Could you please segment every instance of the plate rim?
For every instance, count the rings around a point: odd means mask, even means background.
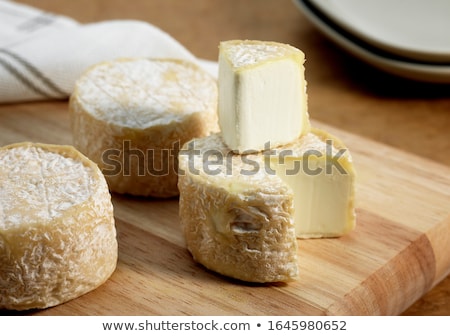
[[[356,37],[369,43],[379,49],[382,49],[397,56],[430,63],[450,63],[450,45],[447,49],[435,50],[411,46],[402,46],[394,44],[383,38],[378,37],[374,34],[371,35],[355,26],[341,16],[336,14],[331,10],[328,7],[324,2],[331,4],[336,8],[336,1],[332,0],[308,0],[311,6],[313,6],[330,20]]]
[[[316,12],[314,7],[306,0],[293,0],[298,9],[326,36],[345,50],[353,55],[379,69],[397,76],[422,82],[428,82],[446,84],[450,84],[450,64],[434,64],[423,62],[417,62],[390,54],[382,50],[378,50],[366,43],[363,48],[357,38],[352,38],[351,34],[343,34],[338,27],[333,27],[333,23],[327,22]]]

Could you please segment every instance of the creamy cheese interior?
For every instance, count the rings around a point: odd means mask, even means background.
[[[354,196],[355,176],[351,156],[347,149],[336,139],[322,131],[314,130],[300,138],[295,142],[285,146],[255,154],[241,155],[232,154],[229,149],[222,142],[220,135],[214,135],[190,142],[191,148],[185,151],[180,158],[182,173],[186,174],[185,170],[189,170],[192,176],[204,180],[209,184],[222,188],[232,195],[238,195],[244,205],[252,198],[246,195],[257,193],[263,189],[278,190],[279,194],[286,194],[286,188],[293,194],[294,213],[293,217],[295,225],[296,236],[300,238],[331,237],[343,236],[355,227]]]
[[[81,203],[89,198],[92,194],[91,186],[93,185],[91,168],[87,167],[81,162],[44,149],[39,147],[15,147],[0,151],[0,229],[7,230],[15,226],[25,223],[29,224],[46,222],[61,215],[73,206]]]
[[[233,150],[240,153],[248,151],[255,152],[274,147],[291,142],[309,129],[309,121],[307,111],[307,100],[303,66],[304,56],[302,52],[288,45],[264,42],[246,41],[231,41],[222,43],[219,55],[219,122],[225,143]]]
[[[294,195],[294,219],[297,236],[303,238],[326,237],[334,237],[343,235],[353,229],[355,224],[354,201],[354,183],[355,175],[352,160],[350,153],[339,140],[323,131],[316,129],[290,145],[272,150],[270,160],[266,160],[279,178],[283,180],[292,190]]]
[[[321,158],[309,157],[307,167],[304,162],[304,158],[300,157],[288,157],[283,164],[275,163],[273,167],[281,179],[286,182],[293,191],[294,197],[294,220],[297,237],[311,238],[318,237],[334,237],[343,235],[353,229],[354,223],[353,196],[353,176],[348,172],[340,172],[336,169],[327,169],[326,159]]]

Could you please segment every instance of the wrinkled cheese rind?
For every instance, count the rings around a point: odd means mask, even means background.
[[[78,297],[96,288],[105,282],[114,271],[117,263],[118,248],[111,199],[106,181],[97,166],[73,147],[30,143],[19,143],[0,148],[0,309],[21,310],[50,307]]]
[[[194,64],[187,61],[166,59],[124,59],[98,64],[87,71],[77,82],[69,104],[74,145],[87,156],[99,165],[106,178],[111,191],[143,196],[170,197],[178,195],[177,180],[177,156],[179,148],[192,138],[205,136],[218,130],[217,119],[217,84],[215,79]]]
[[[350,153],[339,139],[321,130],[314,129],[309,133],[287,145],[259,153],[240,155],[233,153],[223,142],[221,134],[215,134],[205,138],[193,140],[184,145],[179,158],[180,220],[184,230],[187,246],[195,260],[212,270],[237,279],[254,282],[291,281],[298,275],[296,238],[338,237],[350,232],[355,226],[354,191],[355,174]],[[315,174],[318,170],[322,169],[320,174]],[[294,171],[293,167],[301,168]]]
[[[273,42],[249,40],[232,40],[219,43],[219,87],[218,106],[219,124],[224,141],[230,149],[238,153],[257,152],[289,143],[309,131],[310,125],[307,104],[306,83],[304,73],[304,53],[298,49],[286,44]]]
[[[254,166],[246,166],[242,156],[234,155],[223,144],[219,135],[213,135],[207,138],[192,140],[190,144],[195,144],[195,149],[189,150],[189,144],[181,151],[179,160],[180,168],[179,182],[180,196],[180,219],[183,226],[188,248],[194,259],[209,269],[224,275],[245,281],[262,283],[294,280],[298,276],[297,253],[297,245],[292,217],[293,207],[293,196],[278,178],[271,176],[267,177],[262,171],[249,175],[243,174],[243,170],[250,172]],[[212,167],[213,173],[205,169],[201,159],[207,155],[219,155],[219,151],[225,157],[229,158],[228,164],[219,165]],[[259,156],[254,155],[251,160],[259,160]]]

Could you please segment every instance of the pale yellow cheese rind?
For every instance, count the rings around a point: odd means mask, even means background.
[[[51,307],[76,298],[102,285],[112,274],[116,268],[118,249],[111,197],[105,179],[96,165],[73,147],[31,143],[19,143],[0,148],[0,231],[0,309],[22,310]]]
[[[179,175],[180,203],[179,212],[188,248],[195,260],[211,270],[230,277],[249,282],[285,282],[294,280],[298,277],[297,245],[292,217],[293,209],[293,196],[278,178],[267,176],[262,172],[256,174],[246,175],[246,171],[251,172],[253,166],[246,166],[242,156],[231,154],[230,150],[223,144],[219,134],[191,141],[180,154],[180,171]],[[226,158],[222,165],[211,166],[211,170],[203,169],[202,158],[211,155],[210,160],[216,155]],[[259,160],[259,156],[251,156],[246,159]]]
[[[86,71],[77,82],[69,103],[70,116],[74,145],[82,152],[99,165],[106,178],[111,191],[115,192],[142,196],[171,197],[178,195],[177,180],[177,157],[180,146],[193,138],[205,136],[217,130],[217,81],[196,65],[188,61],[167,59],[121,59],[96,65]]]

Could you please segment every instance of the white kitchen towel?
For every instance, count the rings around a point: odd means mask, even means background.
[[[163,57],[187,59],[198,63],[213,75],[217,75],[217,63],[199,60],[177,41],[159,28],[143,21],[124,20],[106,21],[88,24],[80,24],[70,18],[56,15],[28,6],[10,1],[0,0],[0,103],[7,103],[51,99],[65,99],[71,94],[76,80],[87,68],[97,63],[123,57]]]

